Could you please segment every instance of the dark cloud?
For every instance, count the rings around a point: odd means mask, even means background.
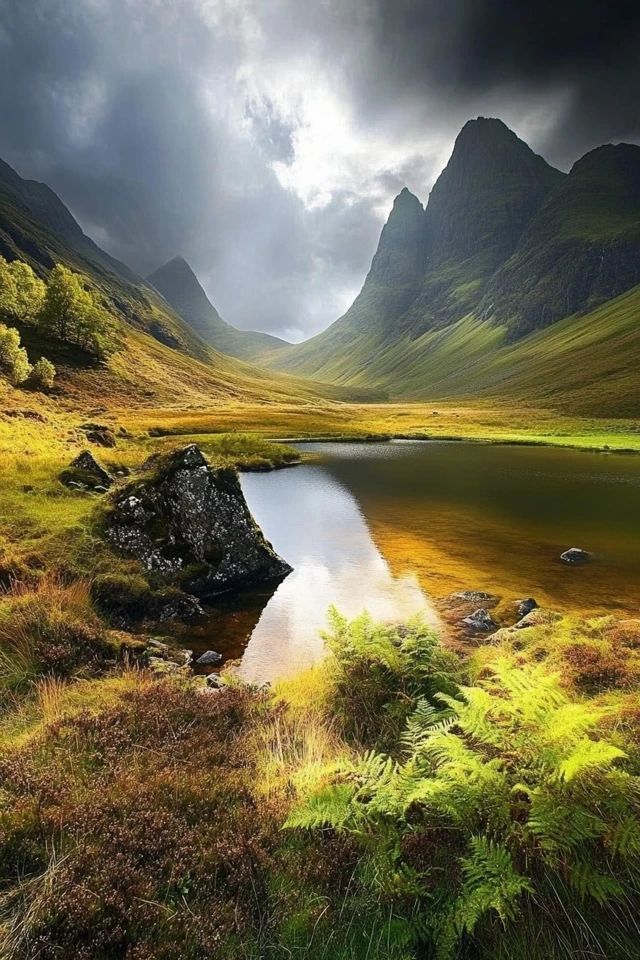
[[[190,261],[224,316],[237,324],[301,338],[334,320],[361,284],[392,197],[406,184],[424,200],[464,120],[479,114],[500,116],[547,158],[565,168],[584,151],[606,140],[640,139],[639,8],[630,2],[508,2],[504,0],[331,0],[321,3],[271,0],[0,0],[0,154],[23,175],[46,180],[57,190],[86,228],[103,246],[144,274],[179,252]]]

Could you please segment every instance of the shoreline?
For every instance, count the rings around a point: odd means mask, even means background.
[[[589,445],[566,442],[557,442],[547,439],[507,438],[468,436],[457,434],[440,434],[395,433],[366,436],[342,434],[336,435],[277,437],[269,437],[269,442],[285,444],[320,443],[382,443],[396,441],[421,442],[445,442],[482,444],[496,446],[519,446],[542,447],[576,450],[582,452],[609,454],[640,455],[640,449],[632,447],[613,447],[609,444]],[[282,466],[296,465],[293,463]]]

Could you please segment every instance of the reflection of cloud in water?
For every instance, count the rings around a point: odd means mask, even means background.
[[[403,620],[421,610],[429,622],[437,623],[436,615],[414,576],[393,577],[387,564],[376,548],[355,498],[321,466],[304,465],[284,472],[242,476],[242,485],[252,513],[275,548],[294,568],[294,572],[280,584],[264,609],[242,658],[241,674],[247,680],[268,680],[309,666],[322,656],[321,629],[325,626],[328,606],[335,604],[345,615],[354,616],[366,608],[376,619],[387,621]]]

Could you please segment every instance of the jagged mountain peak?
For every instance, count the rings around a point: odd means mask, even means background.
[[[423,206],[418,197],[409,190],[407,186],[404,186],[394,200],[392,210],[398,210],[418,208],[423,211]]]
[[[202,289],[195,273],[185,258],[180,255],[176,255],[168,261],[149,274],[147,278],[149,282],[154,283],[154,278],[158,278],[170,275],[176,278],[181,277],[187,281],[191,281],[195,285]]]
[[[500,120],[489,118],[478,118],[467,123],[457,137],[450,160],[433,187],[425,210],[434,263],[445,263],[453,259],[459,261],[480,255],[485,259],[484,273],[494,268],[513,251],[525,226],[547,195],[566,176],[546,162]]]

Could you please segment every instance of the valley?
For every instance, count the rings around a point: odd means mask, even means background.
[[[240,329],[222,318],[188,261],[178,254],[143,277],[96,245],[52,189],[0,165],[0,957],[10,960],[292,960],[623,960],[636,955],[640,836],[640,622],[638,505],[640,492],[640,147],[624,143],[592,149],[565,173],[553,167],[499,120],[478,118],[465,124],[425,206],[406,187],[397,195],[362,290],[344,316],[316,336],[295,345],[264,330]],[[572,546],[582,563],[560,558]]]

